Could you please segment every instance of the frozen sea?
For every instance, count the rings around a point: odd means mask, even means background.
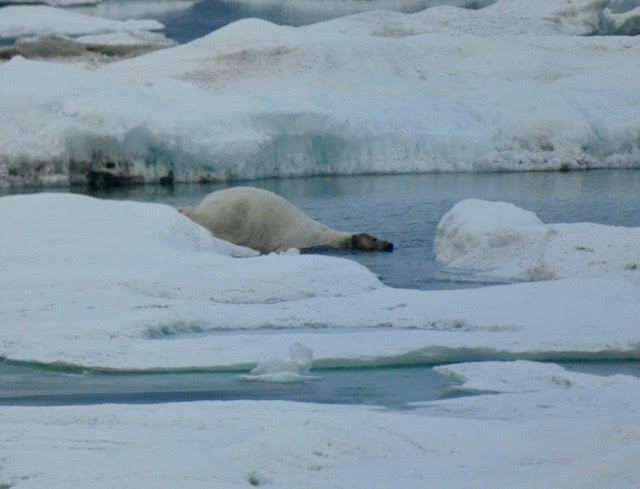
[[[0,17],[0,47],[12,45],[18,35],[45,34],[35,45],[49,49],[48,29],[72,38],[50,57],[0,61],[0,302],[0,489],[150,487],[407,488],[513,488],[636,489],[640,475],[640,199],[637,36],[599,36],[638,32],[640,3],[630,0],[451,1],[413,0],[109,0],[101,1],[51,0],[43,3],[63,8],[54,27],[46,9]],[[322,249],[260,256],[218,240],[174,210],[198,203],[208,193],[240,183],[277,192],[314,218],[338,229],[368,231],[395,243],[393,254]],[[109,45],[134,42],[145,50],[196,41],[124,61],[111,59]],[[71,45],[77,56],[57,57]],[[117,186],[103,188],[113,172]],[[302,29],[282,28],[249,17]],[[94,16],[83,21],[69,13]]]
[[[544,222],[577,223],[586,221],[617,226],[640,227],[640,170],[595,170],[586,172],[454,173],[418,175],[329,177],[259,180],[249,184],[278,193],[316,219],[338,229],[363,229],[377,234],[395,242],[393,253],[377,253],[323,248],[304,252],[342,257],[359,262],[375,273],[385,285],[403,289],[446,290],[509,283],[496,280],[486,282],[468,281],[440,272],[443,265],[436,260],[433,248],[438,222],[454,204],[465,199],[479,199],[510,202],[535,212]],[[74,369],[70,371],[9,363],[0,369],[3,382],[1,404],[53,405],[110,402],[159,402],[195,400],[276,399],[348,404],[361,403],[404,409],[412,402],[455,396],[454,383],[435,373],[428,361],[421,368],[409,365],[392,368],[347,368],[312,370],[321,380],[293,384],[249,383],[238,380],[238,373],[180,372],[117,375]],[[86,187],[72,187],[70,192],[104,199],[165,204],[174,207],[197,204],[208,193],[228,187],[224,184],[177,184],[170,186],[148,185],[98,189]],[[640,376],[640,362],[626,360],[601,362],[592,360],[563,363],[567,368],[603,375],[622,373]],[[21,189],[0,195],[27,194],[35,190]]]

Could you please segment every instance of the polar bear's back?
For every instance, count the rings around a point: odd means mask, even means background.
[[[329,229],[325,226],[311,219],[280,196],[268,191],[251,187],[235,187],[208,194],[198,206],[190,210],[190,217],[208,229],[219,238],[256,249],[264,253],[283,250],[291,247],[304,248],[315,245]]]

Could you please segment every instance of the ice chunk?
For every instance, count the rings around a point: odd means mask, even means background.
[[[587,278],[611,276],[640,283],[640,228],[629,228],[588,223],[559,224],[543,224],[534,213],[520,209],[509,203],[480,201],[471,199],[458,203],[443,217],[438,225],[434,247],[437,259],[447,265],[442,271],[459,279],[486,281],[524,281],[569,278]]]
[[[117,21],[44,6],[28,6],[26,7],[4,7],[0,19],[0,39],[18,39],[13,45],[0,48],[0,59],[9,59],[17,55],[29,58],[42,58],[58,60],[71,60],[94,64],[144,53],[176,44],[161,33],[152,31],[160,31],[165,27],[156,21],[142,20]]]
[[[308,375],[313,362],[313,351],[300,343],[293,343],[289,348],[289,360],[274,358],[258,362],[255,368],[251,369],[251,375],[239,375],[239,380],[282,383],[292,383],[305,382],[311,380],[318,380],[319,377]]]

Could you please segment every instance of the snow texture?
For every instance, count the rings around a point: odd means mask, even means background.
[[[11,360],[109,370],[248,369],[263,365],[259,373],[293,372],[304,375],[313,360],[313,367],[405,365],[476,360],[533,359],[556,360],[580,358],[623,359],[640,358],[640,287],[636,281],[624,280],[602,269],[602,276],[449,291],[422,291],[385,288],[369,270],[353,261],[332,257],[292,254],[257,256],[255,252],[217,240],[205,230],[166,205],[105,201],[76,195],[42,194],[0,197],[0,259],[4,267],[0,279],[0,357]],[[305,346],[288,359],[269,364],[269,359],[278,358],[295,342]],[[620,234],[609,237],[614,246]]]
[[[568,372],[556,366],[527,362],[487,362],[443,367],[442,372],[464,379],[468,387],[492,390],[500,394],[482,395],[417,404],[412,411],[391,411],[362,406],[337,406],[282,402],[200,402],[145,405],[107,405],[64,407],[0,407],[2,470],[0,483],[18,489],[42,488],[114,488],[135,480],[138,487],[178,486],[185,489],[209,487],[242,488],[253,486],[310,488],[408,488],[426,487],[436,480],[438,488],[480,488],[495,487],[587,489],[601,488],[636,489],[640,471],[637,461],[640,456],[640,379],[625,376],[599,377]]]
[[[389,12],[370,12],[298,28],[275,25],[255,19],[241,20],[193,42],[104,66],[98,70],[15,58],[0,66],[0,112],[0,186],[61,185],[84,182],[217,181],[291,176],[446,171],[549,170],[640,166],[640,89],[640,65],[628,61],[640,57],[640,36],[600,36],[593,19],[624,19],[624,24],[637,22],[636,10],[614,11],[603,1],[563,2],[501,0],[481,11],[438,6],[411,15]]]
[[[504,202],[492,202],[469,199],[456,204],[439,222],[434,245],[437,259],[447,266],[441,272],[460,280],[482,281],[530,281],[569,278],[590,278],[607,276],[640,284],[640,229],[591,223],[571,223],[545,224],[533,213]]]

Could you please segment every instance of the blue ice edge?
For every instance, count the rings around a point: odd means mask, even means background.
[[[349,358],[323,358],[314,360],[311,371],[342,369],[377,369],[411,367],[431,367],[448,364],[493,361],[508,361],[523,360],[553,363],[623,362],[640,362],[640,344],[638,347],[625,350],[598,350],[592,351],[572,350],[511,352],[497,349],[464,347],[451,348],[439,346],[422,348],[418,350],[396,355]],[[29,367],[54,371],[62,371],[72,373],[134,374],[155,373],[246,373],[255,367],[255,362],[224,365],[174,367],[128,368],[107,367],[96,365],[83,365],[71,362],[46,362],[19,360],[0,356],[0,364]]]

